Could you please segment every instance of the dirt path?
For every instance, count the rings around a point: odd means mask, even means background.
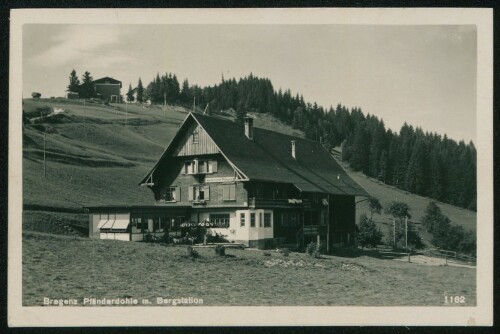
[[[434,266],[444,266],[444,265],[460,267],[469,268],[477,268],[474,266],[450,261],[450,260],[446,261],[446,259],[426,256],[424,255],[413,255],[410,259],[411,263]],[[402,258],[394,258],[394,260],[407,262],[409,258],[405,257],[400,257]]]

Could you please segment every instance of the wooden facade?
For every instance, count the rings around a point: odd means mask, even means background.
[[[260,129],[245,130],[241,125],[207,116],[189,114],[176,135],[151,171],[144,178],[140,184],[149,187],[153,192],[156,204],[153,208],[128,210],[130,225],[127,230],[130,240],[144,240],[145,234],[157,237],[162,235],[179,236],[190,233],[190,228],[201,226],[210,233],[220,233],[229,241],[243,243],[250,247],[267,248],[283,245],[303,247],[309,242],[320,240],[330,247],[342,245],[355,245],[355,196],[367,196],[366,192],[347,176],[319,144],[302,139],[267,133]],[[105,210],[93,209],[94,214],[106,214]],[[295,146],[287,152],[283,147],[289,147],[290,142]],[[92,218],[92,224],[96,224],[97,218]],[[247,122],[245,126],[251,126],[252,122]],[[95,238],[95,227],[91,233]]]

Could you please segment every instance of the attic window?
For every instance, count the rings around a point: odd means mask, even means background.
[[[199,141],[199,135],[198,130],[196,127],[192,133],[192,140],[193,144],[197,144]]]
[[[188,161],[184,163],[183,174],[209,174],[216,173],[217,171],[217,161],[215,160],[203,160],[193,159],[195,160]]]

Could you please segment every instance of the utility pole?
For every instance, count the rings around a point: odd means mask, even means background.
[[[330,210],[330,197],[331,196],[327,195],[327,212],[326,216],[327,224],[327,232],[326,239],[327,241],[326,250],[329,255],[330,249]]]
[[[164,94],[164,107],[166,107],[166,91]]]
[[[405,225],[406,233],[405,237],[406,245],[406,251],[408,251],[408,216],[406,216],[405,219]]]
[[[84,99],[84,128],[85,138],[87,139],[86,121],[86,102]]]
[[[196,106],[196,97],[194,97],[193,110],[194,113]]]
[[[395,248],[396,245],[396,222],[394,217],[393,219],[393,242]]]
[[[46,178],[46,136],[45,132],[43,136],[44,140],[44,144],[43,148],[44,146],[43,159],[43,166],[44,174],[44,178]]]
[[[128,103],[126,103],[126,128],[128,124]]]

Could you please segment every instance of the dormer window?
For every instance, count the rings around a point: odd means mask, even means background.
[[[197,144],[199,141],[199,135],[198,128],[195,128],[192,133],[192,140],[193,144]]]

